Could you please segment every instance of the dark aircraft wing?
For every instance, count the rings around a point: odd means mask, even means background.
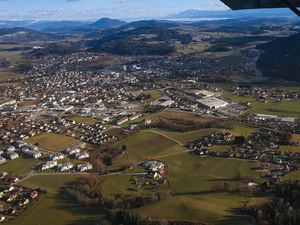
[[[295,13],[299,16],[300,16],[300,12],[299,11],[296,7],[300,7],[300,0],[221,0],[222,2],[233,10],[248,9],[270,8],[284,8],[288,7],[289,8]]]

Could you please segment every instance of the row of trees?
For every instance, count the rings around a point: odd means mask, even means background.
[[[152,127],[161,127],[171,129],[177,131],[184,132],[188,132],[192,131],[206,128],[210,128],[219,124],[222,120],[223,119],[218,119],[202,122],[191,121],[180,119],[171,119],[159,117],[160,118],[156,118],[150,125]]]
[[[259,224],[270,225],[300,225],[300,181],[296,181],[282,182],[275,185],[274,192],[279,198],[274,198],[271,202],[261,205],[255,205],[249,208],[247,212],[255,216]]]

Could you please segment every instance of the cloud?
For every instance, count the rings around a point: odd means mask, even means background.
[[[127,3],[129,1],[127,0],[121,0],[120,3]]]

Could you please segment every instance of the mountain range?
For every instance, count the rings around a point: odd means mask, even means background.
[[[45,21],[23,20],[4,20],[0,21],[0,28],[6,28],[21,27],[29,29],[48,31],[58,33],[63,31],[61,30],[66,30],[70,32],[74,31],[75,33],[81,30],[84,32],[90,32],[99,29],[115,28],[126,24],[126,22],[115,19],[103,18],[95,22],[87,21]],[[293,13],[288,9],[267,9],[245,10],[235,11],[231,10],[207,11],[203,10],[191,9],[176,14],[172,14],[161,18],[161,20],[177,20],[182,21],[190,19],[194,20],[199,19],[199,20],[204,19],[215,19],[251,17],[251,18],[276,17],[295,17]],[[136,20],[144,20],[140,18]]]

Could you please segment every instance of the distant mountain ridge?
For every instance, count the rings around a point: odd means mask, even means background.
[[[177,14],[172,14],[168,16],[164,17],[164,19],[182,19],[187,18],[185,19],[191,18],[189,19],[202,18],[231,18],[252,17],[258,18],[269,17],[295,17],[294,13],[291,10],[283,8],[279,8],[281,9],[266,9],[244,10],[239,10],[235,11],[231,10],[220,10],[216,11],[212,10],[211,11],[192,9],[181,12]]]
[[[90,33],[85,36],[88,38],[100,38],[101,36],[105,36],[114,34],[120,32],[125,31],[132,28],[134,29],[142,27],[156,26],[157,27],[169,28],[177,26],[179,26],[179,24],[175,22],[167,21],[162,21],[164,20],[159,21],[155,20],[143,20],[139,21],[136,21],[128,23],[122,26],[116,28],[112,28],[108,29],[95,31]]]
[[[127,22],[123,21],[120,20],[107,18],[103,18],[91,24],[87,25],[88,26],[96,27],[100,29],[114,28],[122,26],[126,24],[126,23]]]
[[[42,30],[42,31],[47,32],[57,33],[61,33],[61,34],[66,32],[71,33],[87,33],[99,30],[109,29],[112,28],[116,28],[122,26],[126,24],[126,22],[120,20],[107,18],[103,18],[91,24],[87,24],[80,26],[75,26],[55,27],[48,27]]]
[[[0,29],[0,43],[21,43],[37,41],[55,41],[63,39],[65,37],[54,34],[51,34],[33,30],[28,29],[24,28],[20,28],[16,27],[17,28],[6,28]]]

